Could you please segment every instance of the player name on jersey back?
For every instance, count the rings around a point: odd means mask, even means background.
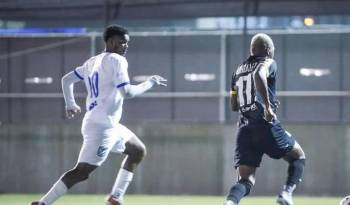
[[[251,72],[255,70],[259,63],[260,62],[252,62],[254,63],[249,63],[240,65],[237,70],[236,73],[236,75],[239,75],[245,73]]]

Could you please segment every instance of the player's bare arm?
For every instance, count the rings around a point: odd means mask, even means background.
[[[234,90],[233,88],[230,94],[232,95],[230,95],[231,97],[231,107],[232,111],[237,112],[239,111],[239,101],[237,93],[237,89],[235,86]]]
[[[66,117],[70,119],[74,117],[76,114],[81,112],[81,108],[76,104],[74,97],[74,91],[73,93],[74,87],[74,83],[78,82],[82,79],[77,78],[77,76],[73,73],[75,72],[71,72],[67,74],[62,78],[62,86],[63,94],[65,101],[65,107]]]
[[[160,76],[156,75],[155,75],[153,76],[152,76],[147,80],[137,85],[131,85],[129,84],[124,86],[120,88],[121,94],[122,94],[124,98],[132,98],[136,96],[140,95],[152,88],[155,85],[163,86],[167,86],[166,82],[168,81],[164,78]]]
[[[263,100],[265,107],[265,119],[269,122],[271,122],[276,116],[272,109],[270,105],[270,102],[268,94],[268,87],[267,83],[268,69],[263,63],[262,65],[258,67],[254,74],[254,81],[256,88],[257,91],[261,96]]]

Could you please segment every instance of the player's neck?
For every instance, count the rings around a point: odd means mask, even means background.
[[[113,51],[109,49],[105,49],[104,52],[111,53],[116,53],[114,52]]]
[[[111,53],[117,53],[114,49],[110,48],[107,46],[106,46],[104,50],[104,52]]]

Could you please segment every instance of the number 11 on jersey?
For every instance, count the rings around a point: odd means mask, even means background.
[[[240,99],[240,106],[246,106],[251,104],[254,103],[255,99],[254,81],[253,80],[252,73],[247,74],[249,75],[240,76],[237,82],[239,99]]]

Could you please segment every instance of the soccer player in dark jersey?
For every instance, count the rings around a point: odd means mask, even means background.
[[[238,182],[231,187],[224,205],[237,205],[242,198],[249,194],[255,182],[255,173],[261,162],[263,154],[265,154],[274,159],[278,159],[282,158],[289,163],[287,180],[282,190],[277,198],[277,203],[281,205],[293,205],[292,194],[298,184],[301,180],[305,163],[305,155],[301,147],[297,142],[292,135],[283,129],[275,114],[278,106],[278,101],[276,98],[276,74],[277,68],[276,63],[273,59],[274,53],[274,45],[272,40],[267,34],[259,33],[252,38],[250,49],[251,56],[241,64],[233,75],[232,80],[231,100],[232,110],[240,113],[238,127],[235,155],[235,167],[238,168]]]

